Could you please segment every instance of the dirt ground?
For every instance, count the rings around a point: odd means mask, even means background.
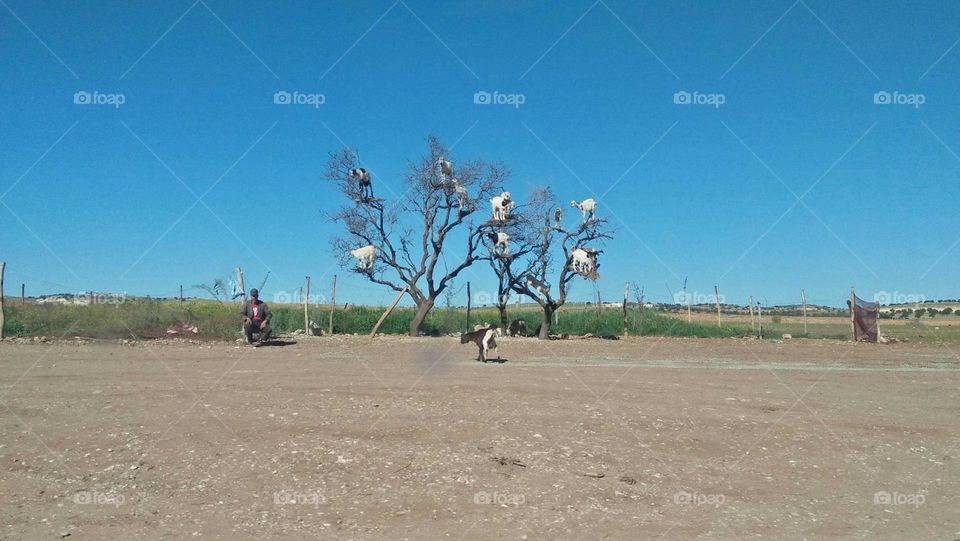
[[[872,345],[827,341],[760,342],[751,340],[661,339],[538,341],[530,339],[501,339],[503,363],[476,363],[476,350],[451,338],[300,338],[294,343],[253,349],[232,344],[0,343],[0,539],[233,539],[296,538],[343,539],[960,539],[960,424],[960,358],[949,349],[915,344]]]

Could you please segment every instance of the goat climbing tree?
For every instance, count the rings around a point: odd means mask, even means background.
[[[594,279],[598,278],[596,259],[589,273],[576,268],[575,250],[595,249],[607,240],[612,239],[612,232],[606,218],[590,217],[581,221],[572,227],[565,226],[562,219],[562,211],[548,187],[537,191],[531,199],[539,202],[530,207],[530,211],[539,214],[539,220],[532,216],[527,221],[539,223],[539,228],[529,242],[530,248],[524,257],[515,258],[505,265],[506,280],[514,291],[530,298],[539,304],[544,313],[537,338],[548,339],[554,313],[566,303],[572,280],[579,276]],[[548,276],[555,272],[555,291]],[[555,268],[555,262],[560,262],[560,269]]]
[[[486,214],[476,220],[472,219],[491,197],[499,192],[510,172],[503,165],[480,160],[458,163],[436,136],[427,136],[427,154],[410,165],[403,182],[403,194],[392,201],[367,197],[362,187],[349,172],[362,166],[357,153],[348,148],[331,154],[325,175],[349,201],[329,217],[347,230],[331,242],[342,266],[349,267],[351,263],[351,250],[372,245],[376,250],[374,260],[368,264],[358,264],[351,269],[371,282],[400,292],[406,289],[416,308],[409,330],[411,336],[417,335],[423,322],[438,298],[457,276],[476,261],[489,258],[490,254],[481,250],[482,240],[493,229]],[[438,164],[441,159],[453,162],[453,176],[443,174]],[[381,178],[374,174],[373,183]],[[376,193],[385,194],[381,187]]]
[[[542,230],[543,218],[553,211],[554,202],[548,189],[535,189],[526,200],[516,207],[508,221],[498,227],[498,231],[509,235],[509,251],[505,253],[497,247],[493,237],[485,237],[483,243],[492,256],[488,259],[490,266],[497,278],[497,296],[495,302],[499,315],[501,328],[505,329],[509,327],[507,308],[511,292],[515,291],[515,285],[521,285],[526,276],[512,274],[510,271],[517,261],[523,261],[539,248]]]

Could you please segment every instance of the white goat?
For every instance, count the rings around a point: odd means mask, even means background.
[[[525,282],[526,284],[546,297],[549,293],[550,287],[547,283],[538,279],[531,275],[527,275]]]
[[[596,201],[592,197],[579,202],[575,201],[571,201],[571,206],[582,211],[583,217],[583,222],[595,219]]]
[[[377,250],[375,246],[371,245],[367,245],[350,251],[350,255],[358,261],[358,267],[362,270],[366,271],[372,268],[375,260]]]
[[[488,234],[490,241],[494,244],[491,250],[494,255],[505,257],[509,256],[509,245],[510,235],[503,232],[492,232]]]
[[[442,157],[438,159],[437,164],[440,170],[442,176],[453,176],[453,164]]]
[[[496,221],[505,221],[508,217],[510,212],[514,207],[514,203],[511,199],[510,193],[505,191],[498,196],[494,196],[490,200],[492,208],[493,220]]]
[[[451,179],[450,183],[456,195],[458,203],[459,209],[462,210],[464,205],[468,198],[468,193],[466,187],[460,185],[457,179]]]
[[[356,179],[359,185],[361,199],[367,200],[373,198],[372,182],[370,173],[365,168],[353,168],[348,171],[348,177]]]

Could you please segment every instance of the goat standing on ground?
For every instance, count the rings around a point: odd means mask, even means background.
[[[589,198],[579,202],[575,201],[571,201],[571,206],[582,211],[583,217],[583,222],[591,221],[595,219],[595,213],[597,205],[595,199]]]
[[[493,221],[506,221],[510,212],[514,207],[514,203],[511,199],[510,193],[505,191],[498,196],[494,196],[490,200],[492,208]]]
[[[358,268],[363,271],[367,271],[373,267],[376,256],[376,247],[372,245],[369,245],[349,251],[350,255],[358,261]]]
[[[365,168],[353,168],[348,171],[348,177],[356,179],[359,186],[360,196],[361,200],[369,200],[373,198],[372,182],[370,173]]]
[[[495,338],[498,329],[495,325],[466,333],[461,333],[461,344],[465,344],[469,342],[475,343],[478,347],[479,352],[477,360],[485,363],[488,358],[488,353],[491,349],[496,352],[498,361],[500,358]]]

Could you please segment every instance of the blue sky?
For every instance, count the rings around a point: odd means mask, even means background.
[[[688,291],[706,295],[718,284],[727,302],[744,302],[750,294],[770,304],[796,302],[803,287],[812,303],[841,305],[851,284],[867,299],[878,293],[959,298],[960,176],[960,5],[953,1],[881,5],[869,2],[781,1],[747,2],[398,2],[328,3],[191,1],[74,3],[3,0],[0,4],[0,40],[3,44],[0,139],[0,257],[7,261],[7,295],[26,282],[28,294],[94,290],[173,296],[178,288],[227,276],[237,264],[258,284],[269,268],[268,296],[298,288],[307,273],[325,290],[337,272],[339,302],[386,303],[393,294],[337,267],[328,241],[338,228],[323,216],[341,202],[321,178],[327,154],[346,144],[357,149],[380,180],[379,196],[399,191],[407,162],[425,152],[424,137],[433,132],[454,148],[456,157],[502,161],[513,169],[510,191],[521,197],[533,185],[550,184],[563,202],[593,196],[618,232],[603,254],[600,287],[604,298],[616,298],[627,280],[644,285],[649,299],[664,301],[689,278]],[[325,96],[323,105],[275,105],[272,96],[280,90]],[[473,103],[477,91],[524,95],[522,106]],[[122,106],[73,103],[78,91],[124,95]],[[495,284],[488,268],[482,264],[461,276],[480,291]],[[686,91],[696,100],[723,104],[676,104],[675,93]],[[580,282],[571,298],[591,299],[591,286]],[[898,103],[875,103],[876,92],[887,92]]]

